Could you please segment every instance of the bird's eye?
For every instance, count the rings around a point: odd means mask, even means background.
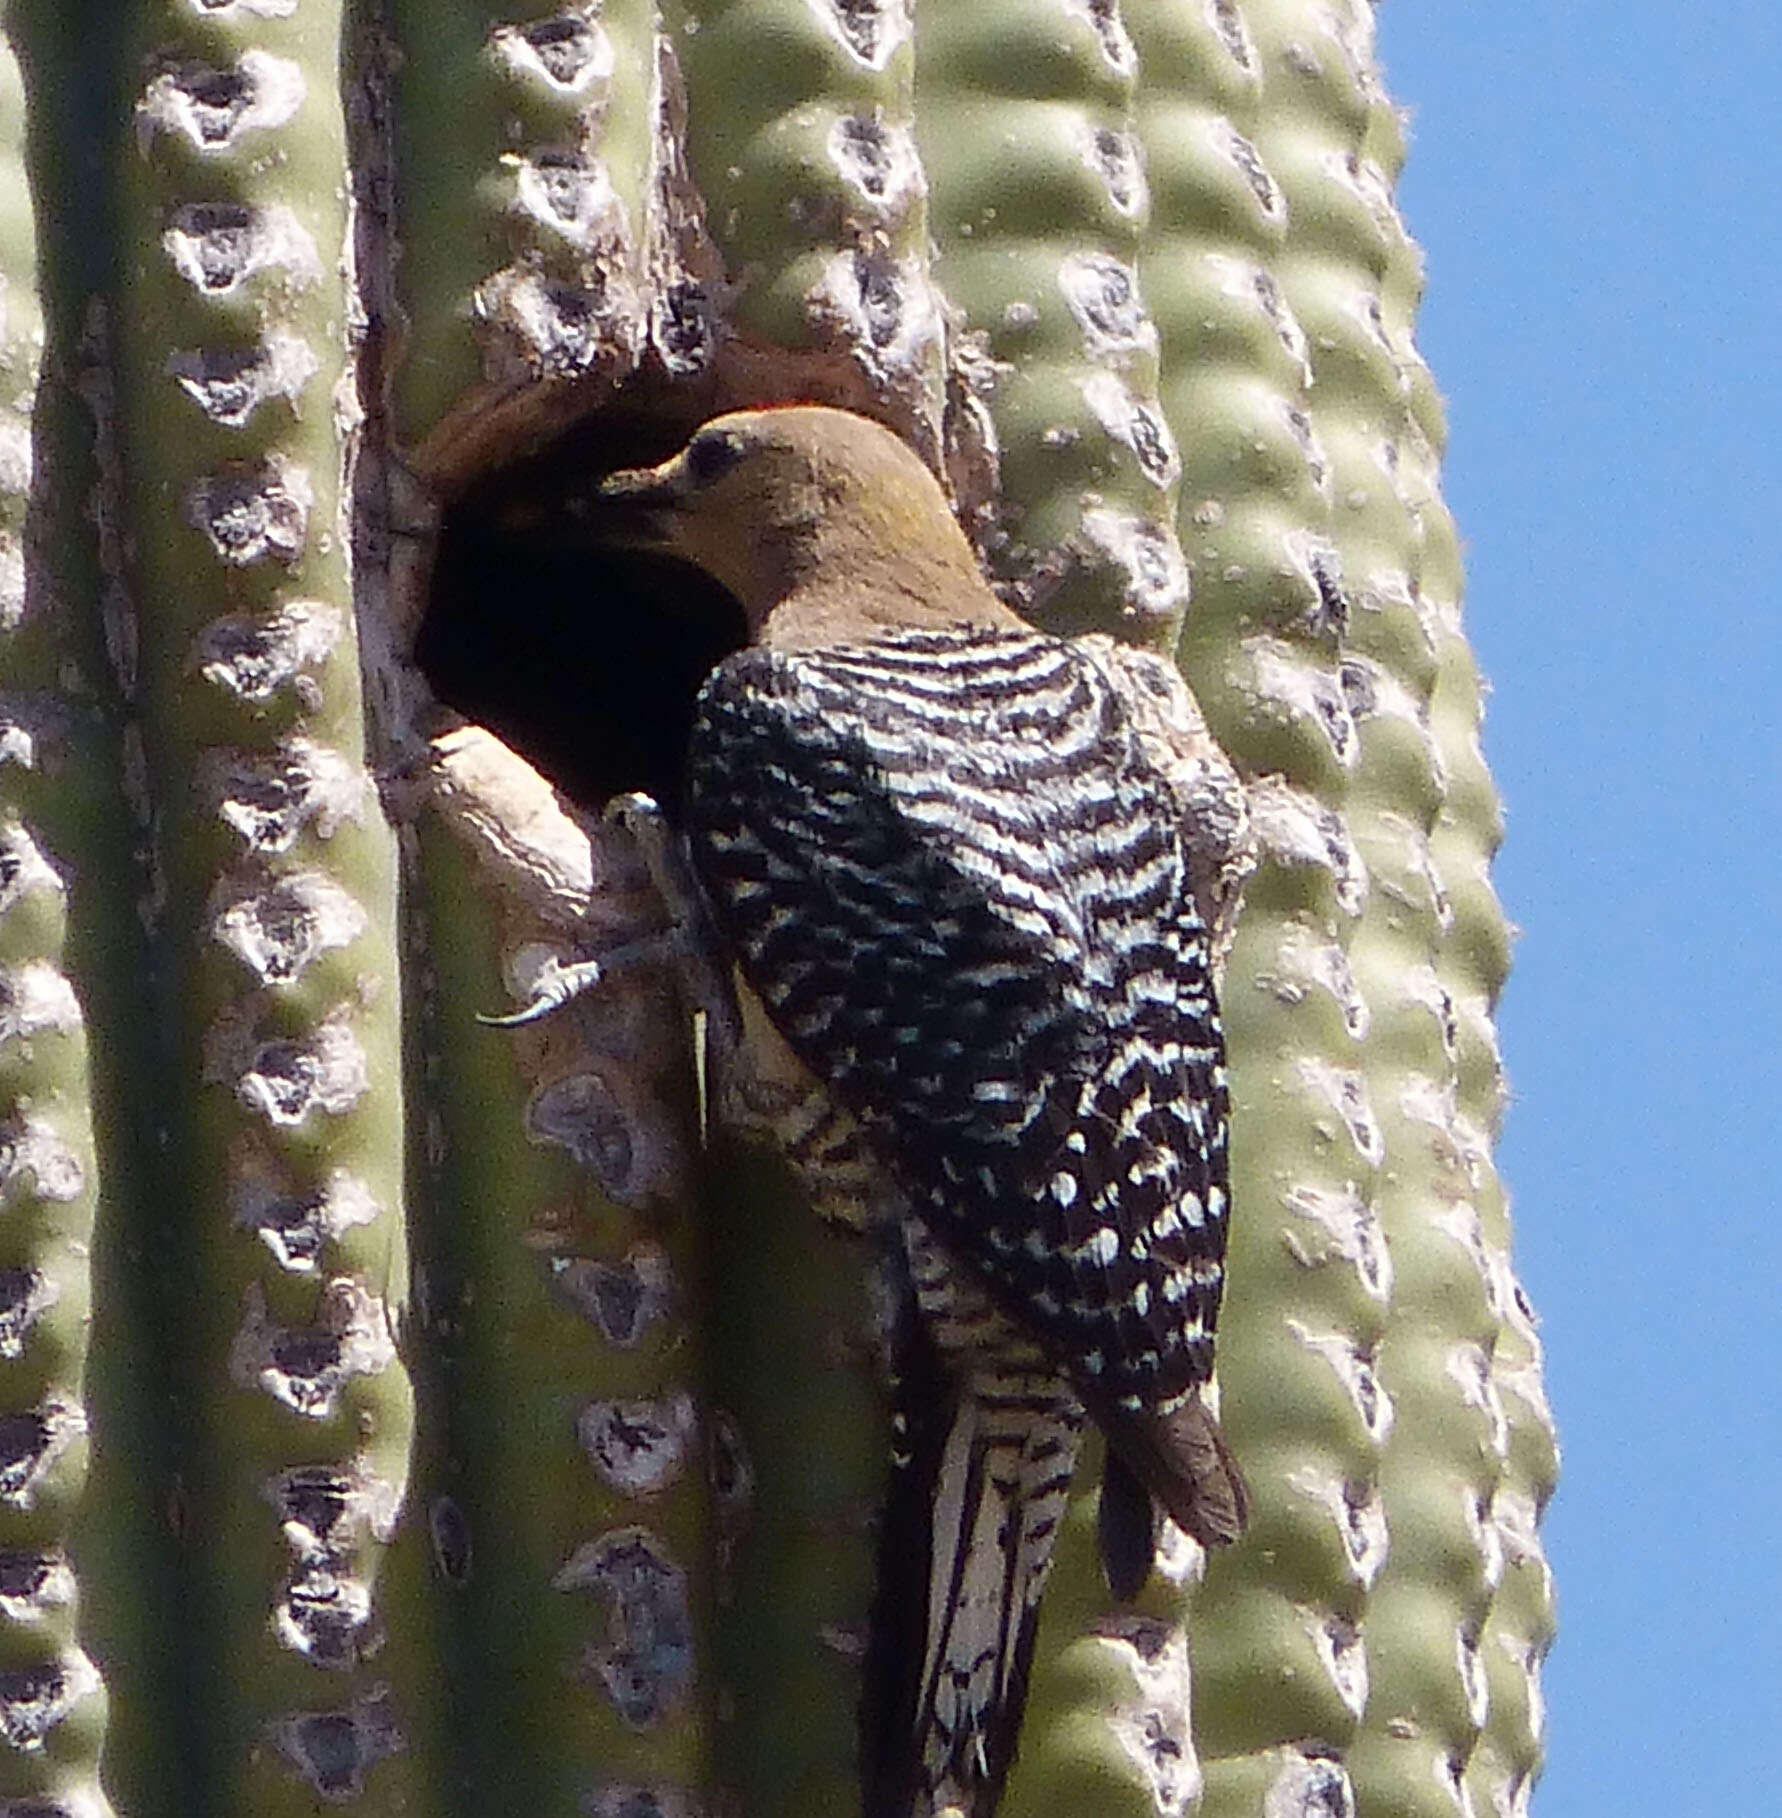
[[[736,465],[745,453],[741,439],[727,432],[716,431],[696,435],[688,446],[685,459],[685,471],[696,486],[710,485]]]

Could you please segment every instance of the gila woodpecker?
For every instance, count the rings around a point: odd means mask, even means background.
[[[988,1817],[997,1803],[1015,1748],[1043,1586],[1087,1414],[1108,1439],[1099,1532],[1112,1589],[1132,1597],[1152,1565],[1154,1502],[1203,1545],[1226,1544],[1243,1531],[1247,1492],[1201,1392],[1211,1376],[1228,1216],[1227,1094],[1209,934],[1166,742],[1174,669],[1103,639],[1065,640],[1035,632],[992,592],[930,471],[889,431],[838,410],[800,406],[719,416],[660,468],[614,475],[601,495],[645,512],[667,546],[706,570],[739,601],[752,639],[704,683],[690,744],[684,834],[703,919],[821,1099],[785,1136],[820,1205],[876,1230],[893,1261],[902,1309],[893,1340],[897,1424],[861,1734],[868,1818]]]

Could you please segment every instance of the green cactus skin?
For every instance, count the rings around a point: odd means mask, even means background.
[[[551,965],[661,927],[629,836],[573,809],[490,735],[440,716],[407,663],[440,503],[481,470],[591,412],[652,455],[715,408],[801,396],[871,410],[942,470],[998,584],[1042,624],[1173,647],[1247,788],[1258,860],[1226,964],[1236,1216],[1219,1366],[1223,1417],[1256,1499],[1246,1541],[1211,1560],[1176,1540],[1135,1608],[1110,1608],[1096,1558],[1093,1444],[1048,1589],[1025,1732],[1002,1818],[1526,1817],[1538,1765],[1553,1592],[1537,1533],[1557,1454],[1491,1150],[1504,1093],[1491,1019],[1509,944],[1487,874],[1501,819],[1478,745],[1480,683],[1460,627],[1458,548],[1438,492],[1441,405],[1411,339],[1422,274],[1390,195],[1403,152],[1361,0],[1000,0],[912,10],[900,0],[450,0],[140,0],[83,89],[79,21],[41,0],[14,0],[26,85],[0,65],[0,144],[57,222],[83,203],[82,135],[119,134],[118,182],[37,273],[16,177],[0,220],[0,725],[0,1412],[69,1407],[68,1441],[17,1505],[0,1490],[0,1561],[54,1559],[30,1596],[0,1591],[0,1815],[155,1818],[343,1810],[523,1818],[829,1818],[853,1808],[857,1680],[886,1426],[863,1244],[820,1229],[749,1135],[759,1105],[705,1106],[668,974],[645,965],[541,1025],[481,1027]],[[11,1747],[7,1699],[51,1662],[86,1692],[35,1747]],[[28,515],[3,458],[36,390],[39,472]],[[43,1293],[12,1357],[5,1285],[36,1275]],[[117,293],[115,395],[94,293]]]
[[[1337,1695],[1317,1719],[1278,1700],[1267,1734],[1219,1734],[1226,1614],[1217,1602],[1261,1538],[1214,1568],[1192,1614],[1209,1814],[1255,1812],[1258,1789],[1289,1811],[1340,1800],[1369,1815],[1465,1812],[1472,1783],[1502,1812],[1524,1809],[1537,1740],[1528,1729],[1529,1690],[1548,1627],[1516,1622],[1502,1670],[1487,1659],[1506,1550],[1498,1494],[1512,1424],[1551,1430],[1532,1407],[1510,1423],[1496,1380],[1498,1351],[1519,1346],[1503,1230],[1492,1248],[1481,1224],[1500,1086],[1494,1061],[1464,1056],[1463,1019],[1475,1041],[1503,979],[1504,927],[1483,872],[1496,837],[1496,802],[1476,756],[1477,693],[1459,633],[1453,535],[1434,489],[1430,388],[1408,337],[1421,271],[1389,200],[1403,142],[1372,63],[1372,17],[1362,8],[1332,10],[1316,30],[1286,8],[1246,8],[1265,79],[1253,137],[1260,163],[1279,186],[1288,232],[1276,269],[1283,303],[1304,330],[1312,377],[1303,420],[1331,502],[1329,537],[1349,605],[1338,635],[1341,690],[1321,699],[1346,776],[1325,798],[1340,812],[1367,888],[1346,919],[1323,980],[1345,1004],[1354,1042],[1329,1124],[1356,1152],[1338,1206],[1376,1233],[1352,1264],[1364,1285],[1382,1240],[1391,1275],[1372,1278],[1385,1292],[1352,1321],[1290,1327],[1346,1381],[1376,1456],[1302,1467],[1285,1481],[1350,1540],[1324,1582],[1312,1575],[1290,1593],[1303,1627],[1321,1642],[1317,1670],[1293,1678]],[[1264,1390],[1246,1387],[1241,1338],[1222,1343],[1221,1373],[1239,1447],[1248,1421],[1269,1419]],[[1239,1260],[1231,1325],[1243,1333],[1267,1306]],[[1525,1545],[1552,1479],[1547,1474],[1523,1495]],[[1276,1186],[1274,1205],[1318,1203],[1292,1175]],[[1234,1060],[1240,1081],[1258,1056],[1234,1034]],[[1241,959],[1233,958],[1226,1002],[1244,989]],[[1266,1664],[1247,1631],[1245,1672]],[[1279,1232],[1265,1212],[1245,1240]],[[1492,1697],[1515,1667],[1518,1697]]]
[[[1149,211],[1142,150],[1133,128],[1138,57],[1118,8],[1065,1],[1037,8],[993,0],[991,4],[949,8],[923,20],[917,40],[918,136],[930,174],[936,277],[983,383],[998,463],[1000,503],[979,536],[996,570],[1040,622],[1061,632],[1097,628],[1160,642],[1175,629],[1187,601],[1188,577],[1173,525],[1180,456],[1157,399],[1159,346],[1135,269]]]
[[[1502,832],[1497,800],[1476,739],[1482,703],[1479,676],[1453,611],[1438,617],[1439,668],[1430,719],[1448,774],[1447,799],[1431,835],[1431,858],[1447,885],[1452,921],[1436,968],[1454,1004],[1456,1025],[1456,1125],[1463,1134],[1479,1224],[1476,1232],[1498,1322],[1490,1354],[1490,1384],[1505,1422],[1495,1433],[1502,1464],[1489,1504],[1479,1511],[1480,1549],[1491,1600],[1476,1647],[1485,1685],[1487,1716],[1466,1768],[1475,1809],[1496,1818],[1526,1818],[1545,1743],[1539,1670],[1555,1630],[1553,1586],[1536,1527],[1557,1480],[1558,1447],[1543,1384],[1541,1346],[1525,1295],[1512,1272],[1507,1198],[1491,1167],[1490,1150],[1506,1094],[1491,1012],[1508,967],[1508,933],[1489,883],[1488,866]],[[1458,548],[1445,516],[1440,600],[1458,599]]]
[[[199,1765],[225,1812],[312,1813],[317,1803],[427,1810],[438,1775],[430,1606],[416,1601],[421,1575],[384,1559],[408,1494],[413,1392],[396,1347],[408,1302],[395,845],[366,772],[343,476],[352,434],[344,123],[337,85],[339,9],[310,0],[303,7],[143,5],[136,18],[132,142],[122,150],[128,304],[120,322],[120,428],[141,662],[136,694],[155,840],[151,930],[168,1048],[160,1116],[169,1150],[160,1241],[176,1247],[166,1334],[183,1427],[178,1523],[196,1622],[188,1710]],[[419,1561],[424,1543],[411,1522],[399,1549]]]
[[[59,701],[61,683],[86,657],[70,606],[48,586],[44,546],[26,511],[43,478],[35,473],[44,338],[30,192],[24,179],[26,112],[23,76],[9,44],[0,44],[0,272],[4,278],[0,349],[0,656],[6,675],[0,715],[0,1178],[0,1812],[35,1797],[48,1809],[110,1815],[97,1775],[109,1697],[91,1650],[93,1626],[79,1572],[97,1558],[75,1542],[88,1490],[92,1412],[87,1380],[92,1255],[99,1191],[92,1075],[80,962],[85,956],[69,882],[104,832],[92,799],[105,796],[105,729],[90,700]]]
[[[496,1813],[583,1812],[634,1789],[699,1788],[708,1776],[713,1519],[706,1452],[693,1423],[704,1385],[700,1227],[685,1215],[698,1157],[684,1030],[666,981],[654,970],[632,973],[574,1011],[512,1033],[477,1027],[502,979],[521,996],[531,967],[602,927],[609,945],[660,917],[636,855],[613,829],[586,830],[567,817],[537,775],[488,735],[468,729],[439,736],[429,752],[432,812],[418,827],[412,878],[425,907],[425,1075],[439,1128],[430,1143],[436,1218],[429,1243],[427,1327],[444,1369],[450,1465],[428,1510],[447,1583],[454,1587],[460,1686],[455,1719],[478,1809]],[[470,1551],[453,1563],[454,1533]]]
[[[1382,1014],[1357,966],[1380,898],[1369,789],[1375,757],[1345,691],[1353,637],[1372,609],[1358,594],[1372,577],[1373,553],[1345,511],[1362,479],[1372,392],[1360,403],[1341,381],[1366,325],[1350,308],[1373,284],[1373,238],[1356,239],[1348,198],[1332,174],[1352,148],[1353,119],[1319,87],[1303,91],[1295,60],[1317,22],[1262,6],[1244,13],[1262,83],[1246,125],[1244,165],[1283,233],[1271,268],[1288,347],[1304,351],[1307,384],[1277,421],[1273,445],[1320,507],[1276,549],[1273,567],[1293,577],[1278,597],[1299,623],[1262,622],[1237,641],[1239,690],[1294,723],[1300,743],[1285,779],[1317,802],[1335,865],[1333,898],[1313,922],[1291,913],[1278,924],[1256,898],[1226,981],[1236,1079],[1235,1144],[1260,1062],[1294,1110],[1288,1144],[1272,1109],[1250,1117],[1249,1163],[1233,1200],[1248,1207],[1235,1279],[1262,1292],[1235,1291],[1220,1362],[1224,1392],[1238,1430],[1262,1429],[1246,1451],[1263,1516],[1237,1558],[1215,1561],[1191,1615],[1208,1814],[1255,1811],[1259,1794],[1290,1812],[1350,1795],[1345,1760],[1370,1698],[1372,1598],[1393,1546],[1393,1516],[1379,1462],[1398,1413],[1380,1378],[1401,1289],[1392,1208],[1404,1177],[1374,1050]],[[1278,1639],[1273,1649],[1246,1645],[1266,1609]],[[1253,971],[1242,962],[1249,927],[1265,944]],[[1259,1049],[1250,1020],[1266,1011],[1273,1039]],[[1388,566],[1403,569],[1407,553],[1388,531]]]
[[[721,1715],[714,1785],[734,1793],[743,1812],[774,1811],[805,1818],[857,1809],[856,1738],[860,1656],[872,1593],[873,1523],[885,1471],[883,1436],[890,1420],[871,1339],[874,1321],[861,1246],[834,1238],[813,1247],[808,1214],[775,1159],[729,1141],[713,1153],[724,1191],[714,1193],[711,1317],[714,1398],[749,1472],[737,1538],[720,1571],[716,1662]],[[808,1441],[814,1424],[823,1437],[814,1453]],[[753,1315],[765,1305],[771,1324]]]
[[[731,364],[745,384],[766,349],[783,388],[796,372],[842,397],[874,400],[931,460],[940,446],[944,328],[930,282],[926,198],[913,130],[914,32],[907,4],[852,5],[843,0],[670,0],[663,18],[689,97],[723,94],[723,103],[687,108],[687,173],[703,200],[703,221],[728,275]],[[781,349],[807,356],[794,364]]]
[[[461,461],[503,398],[563,396],[538,381],[608,381],[631,371],[648,328],[646,217],[655,176],[656,62],[652,8],[642,0],[504,7],[458,1],[391,0],[382,32],[365,44],[366,62],[387,89],[394,140],[390,153],[402,227],[394,303],[401,358],[394,365],[392,406],[398,438],[414,447],[440,427]]]

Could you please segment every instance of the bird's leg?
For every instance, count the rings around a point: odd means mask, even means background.
[[[606,808],[605,821],[626,831],[636,842],[650,878],[666,909],[669,925],[663,930],[614,946],[596,955],[571,962],[547,961],[533,981],[528,1001],[512,1013],[478,1017],[485,1025],[503,1028],[520,1027],[543,1019],[637,965],[672,965],[694,1012],[704,1014],[708,1040],[721,1053],[730,1053],[741,1039],[741,1019],[718,953],[708,911],[680,841],[654,799],[635,791],[615,798]]]
[[[705,1014],[707,1040],[718,1058],[733,1054],[742,1040],[742,1020],[706,899],[691,866],[684,843],[669,824],[656,801],[642,792],[629,792],[613,799],[605,810],[605,820],[629,832],[638,845],[651,880],[667,909],[671,926],[663,937],[664,953],[675,961],[685,995],[695,1011]]]
[[[566,963],[547,959],[532,980],[528,999],[517,1011],[501,1014],[478,1014],[477,1022],[492,1028],[516,1028],[542,1020],[631,966],[677,959],[684,943],[679,929],[672,929],[612,948],[598,956]]]

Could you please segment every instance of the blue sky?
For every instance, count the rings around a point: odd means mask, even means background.
[[[1495,688],[1485,742],[1511,815],[1496,880],[1522,936],[1502,1020],[1515,1097],[1500,1158],[1517,1201],[1520,1268],[1541,1312],[1567,1467],[1546,1531],[1561,1591],[1561,1637],[1548,1669],[1550,1763],[1535,1818],[1759,1818],[1782,1809],[1782,1066],[1782,10],[1766,3],[1580,0],[1528,8],[1473,0],[1385,0],[1380,44],[1393,94],[1414,118],[1401,201],[1431,272],[1419,339],[1450,401],[1448,495],[1469,549],[1469,628]]]

